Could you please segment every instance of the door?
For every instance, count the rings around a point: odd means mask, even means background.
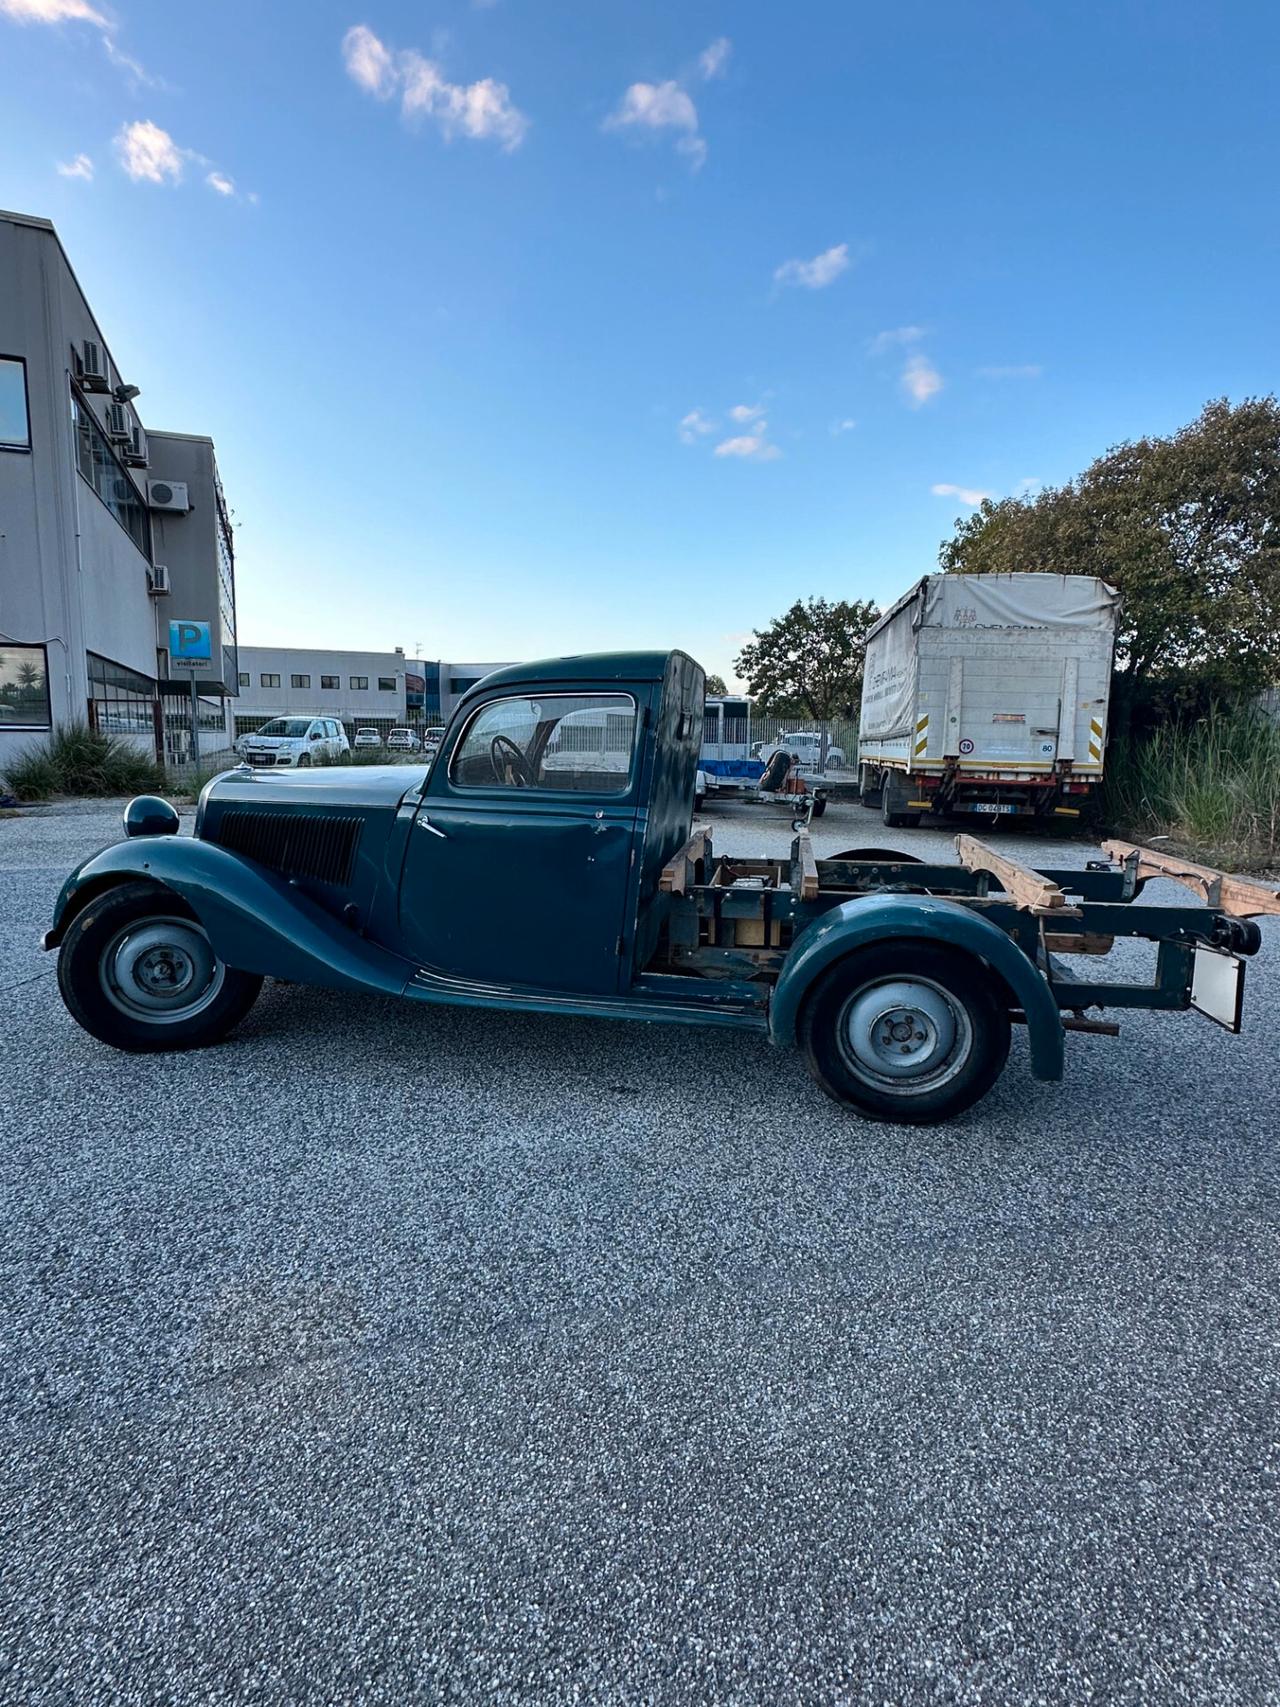
[[[639,695],[631,693],[524,693],[493,697],[477,707],[453,741],[443,745],[431,771],[407,850],[400,896],[400,920],[406,952],[442,975],[496,985],[605,995],[620,988],[620,951],[637,823]]]

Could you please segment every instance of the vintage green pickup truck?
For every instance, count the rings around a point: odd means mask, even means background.
[[[705,693],[702,668],[681,652],[582,656],[497,670],[461,701],[430,767],[229,771],[205,787],[192,837],[176,838],[177,813],[153,796],[133,801],[125,813],[126,839],[85,862],[64,884],[44,946],[59,949],[59,984],[69,1012],[94,1036],[125,1050],[187,1049],[216,1043],[248,1013],[265,977],[425,1002],[750,1028],[800,1050],[819,1083],[840,1103],[875,1119],[925,1123],[954,1116],[986,1093],[1006,1063],[1012,1022],[1027,1025],[1032,1073],[1045,1080],[1062,1076],[1065,1030],[1116,1030],[1083,1012],[1091,1007],[1199,1008],[1238,1030],[1244,964],[1261,940],[1249,914],[1280,911],[1276,893],[1123,845],[1089,869],[1034,872],[963,836],[959,864],[925,864],[887,849],[856,849],[818,861],[802,828],[787,860],[718,858],[706,831],[690,833]],[[1158,942],[1155,981],[1091,983],[1075,976],[1064,956],[1105,953],[1120,936]],[[1142,905],[1143,884],[1168,874],[1200,890],[1187,905]]]

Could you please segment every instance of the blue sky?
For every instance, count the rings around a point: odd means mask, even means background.
[[[1275,8],[1178,0],[778,6],[775,0],[651,0],[626,6],[554,0],[163,5],[145,0],[0,0],[0,205],[53,218],[150,426],[212,433],[237,524],[241,641],[410,648],[461,660],[676,643],[723,672],[746,633],[807,593],[889,600],[936,563],[937,546],[969,501],[1067,477],[1111,442],[1178,426],[1211,397],[1272,391],[1280,380]]]

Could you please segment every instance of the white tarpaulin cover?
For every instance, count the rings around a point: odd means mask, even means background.
[[[950,628],[1031,627],[1112,629],[1119,600],[1117,590],[1095,577],[1026,572],[995,575],[935,575],[926,579],[922,615],[917,618],[924,626]]]

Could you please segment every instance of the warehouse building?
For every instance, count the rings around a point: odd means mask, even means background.
[[[463,695],[489,672],[506,667],[505,663],[460,663],[406,658],[402,647],[390,652],[361,652],[320,648],[239,647],[238,701],[235,714],[237,735],[250,732],[275,715],[337,716],[350,735],[359,727],[375,727],[382,733],[398,723],[421,729],[444,724]]]
[[[190,675],[170,666],[170,622],[199,627],[205,643],[196,698],[206,748],[227,743],[227,699],[238,691],[233,535],[210,438],[146,430],[137,406],[140,387],[121,370],[50,221],[0,211],[0,763],[52,729],[81,722],[130,739],[174,762],[190,752]]]

